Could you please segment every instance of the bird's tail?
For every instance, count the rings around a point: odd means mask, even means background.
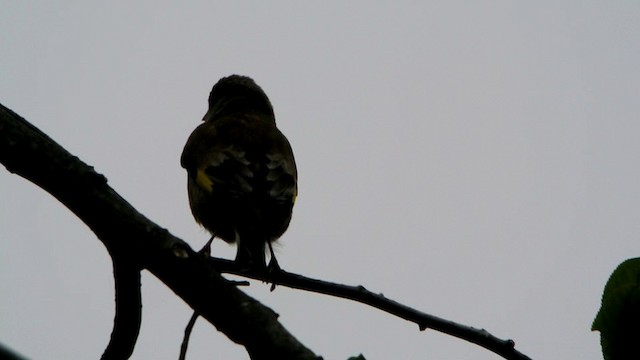
[[[265,253],[266,239],[247,237],[243,238],[242,235],[239,240],[236,258],[236,262],[241,265],[253,269],[265,269],[266,267]]]

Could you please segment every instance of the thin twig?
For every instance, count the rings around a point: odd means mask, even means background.
[[[179,360],[185,360],[186,358],[186,354],[190,337],[196,321],[199,316],[199,313],[195,310],[187,325],[185,329],[183,341],[182,341],[180,353]]]
[[[269,282],[279,285],[343,298],[366,304],[417,324],[420,330],[431,329],[463,339],[487,349],[509,360],[532,360],[515,349],[515,342],[509,339],[505,340],[496,337],[485,330],[463,325],[422,312],[387,298],[382,294],[376,294],[361,286],[351,286],[310,278],[281,270],[270,274],[263,272],[243,269],[230,260],[215,258],[210,258],[214,266],[219,272],[232,274]]]

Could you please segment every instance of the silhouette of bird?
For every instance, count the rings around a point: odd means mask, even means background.
[[[271,255],[269,267],[278,267],[271,244],[283,234],[289,225],[297,192],[297,171],[293,153],[289,142],[276,126],[273,108],[265,92],[248,76],[232,75],[221,79],[213,86],[209,98],[209,108],[200,125],[193,131],[186,143],[181,158],[181,164],[188,172],[188,193],[191,210],[197,222],[210,232],[212,236],[207,245],[216,237],[228,242],[238,244],[236,262],[247,268],[266,268],[265,252],[268,245]]]

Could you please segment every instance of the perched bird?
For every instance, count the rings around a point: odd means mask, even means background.
[[[266,268],[265,252],[267,244],[271,253],[270,266],[278,266],[270,243],[279,238],[289,226],[292,210],[297,193],[297,171],[293,153],[289,142],[276,126],[273,108],[265,92],[249,77],[236,75],[221,78],[213,87],[209,97],[209,108],[203,119],[203,123],[194,130],[188,139],[181,157],[181,164],[188,172],[188,193],[191,210],[196,220],[214,236],[230,243],[238,243],[236,262],[250,268]]]

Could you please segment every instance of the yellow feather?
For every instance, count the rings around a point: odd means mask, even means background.
[[[198,169],[197,174],[196,181],[199,186],[209,193],[213,192],[213,185],[214,185],[213,181],[209,178],[204,170],[205,169]]]

